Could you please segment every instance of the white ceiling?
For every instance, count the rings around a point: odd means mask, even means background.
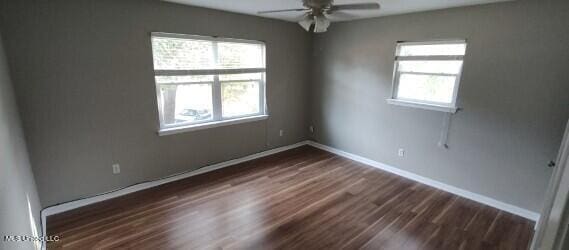
[[[333,21],[342,21],[383,16],[424,11],[483,4],[502,2],[512,0],[334,0],[335,4],[361,3],[364,2],[378,2],[381,6],[381,10],[343,11],[336,16],[329,18]],[[259,16],[290,21],[299,21],[302,12],[295,12],[277,13],[261,15],[256,14],[259,11],[298,8],[303,8],[301,0],[162,0],[165,1],[226,11]]]

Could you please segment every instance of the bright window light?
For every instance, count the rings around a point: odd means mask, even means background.
[[[262,42],[188,35],[159,33],[153,33],[151,39],[152,45],[159,114],[161,130],[223,122],[228,120],[266,115],[265,98],[265,46]]]
[[[402,42],[397,44],[392,98],[387,101],[393,104],[410,104],[406,106],[422,107],[451,112],[456,111],[456,101],[458,92],[458,88],[463,65],[463,58],[466,52],[466,41],[440,41],[438,42]]]

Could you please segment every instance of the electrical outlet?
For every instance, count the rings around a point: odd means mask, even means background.
[[[310,125],[312,126],[309,126],[309,131],[312,133],[314,133],[314,126]]]
[[[405,150],[403,148],[399,148],[401,149],[398,149],[398,156],[400,157],[404,157],[405,155]]]
[[[281,138],[284,134],[284,130],[280,129],[282,130],[279,130],[279,136],[281,136]]]
[[[118,164],[113,164],[112,167],[113,174],[119,174],[120,172],[120,165]]]

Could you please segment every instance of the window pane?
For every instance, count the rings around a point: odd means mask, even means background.
[[[443,44],[421,45],[408,45],[403,44],[399,45],[398,56],[419,56],[442,55],[465,55],[466,48],[466,44]]]
[[[259,103],[260,97],[260,87],[258,82],[252,81],[248,81],[244,82],[228,82],[222,83],[222,114],[223,118],[241,116],[260,113],[260,107]]]
[[[460,72],[462,65],[462,61],[457,60],[455,61],[400,61],[398,70],[404,72],[430,73],[458,74]]]
[[[165,125],[173,125],[181,123],[185,123],[207,121],[213,119],[212,97],[212,84],[189,84],[187,85],[164,85],[160,86],[160,91],[162,99],[162,116]]]
[[[205,82],[209,83],[214,81],[214,76],[212,75],[187,75],[185,76],[156,76],[156,83],[196,83]]]
[[[456,80],[456,76],[438,76],[426,75],[402,74],[400,76],[398,88],[398,94],[397,98],[408,99],[449,104],[452,103],[455,80]]]
[[[152,37],[152,43],[154,63],[154,69],[159,70],[185,70],[206,69],[210,69],[214,68],[213,47],[213,43],[210,41],[203,41],[186,39],[159,37]]]
[[[233,43],[227,42],[218,42],[219,68],[229,69],[234,68],[264,68],[264,52],[263,45],[259,44]]]

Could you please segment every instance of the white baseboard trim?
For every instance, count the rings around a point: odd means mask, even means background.
[[[382,163],[360,156],[350,153],[328,146],[315,142],[309,140],[308,145],[333,153],[367,165],[395,174],[400,176],[447,192],[475,201],[501,210],[520,216],[533,221],[538,222],[540,214],[529,210],[505,203],[483,195],[475,193],[453,186],[434,180]]]
[[[309,141],[304,141],[294,144],[268,150],[240,158],[227,161],[203,167],[196,170],[173,175],[157,180],[140,183],[135,185],[82,199],[68,202],[56,205],[41,210],[42,230],[43,235],[47,234],[46,227],[46,218],[52,215],[61,213],[81,207],[128,194],[154,187],[167,183],[187,178],[193,176],[209,172],[259,158],[285,151],[305,145],[308,145]],[[43,249],[45,249],[45,244],[43,244]]]

